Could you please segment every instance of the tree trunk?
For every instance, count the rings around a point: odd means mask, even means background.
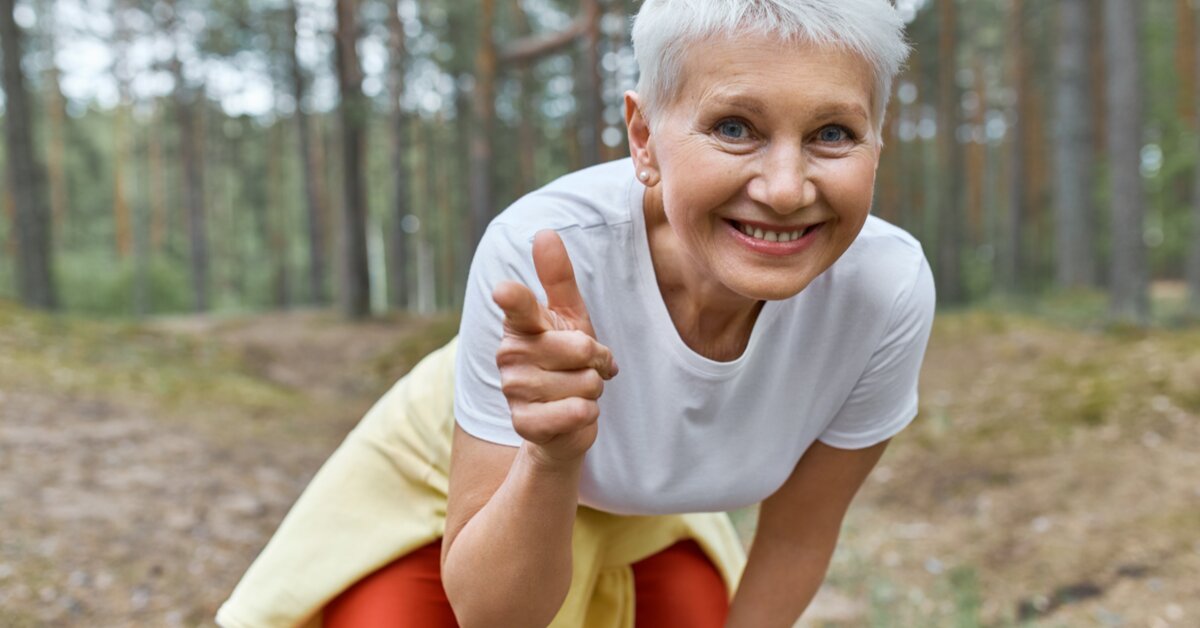
[[[881,138],[884,148],[877,172],[875,191],[872,207],[872,213],[892,223],[897,223],[897,212],[900,198],[899,185],[901,160],[897,150],[901,146],[898,132],[899,112],[899,98],[895,95],[901,82],[897,76],[892,87],[892,93],[885,116],[885,120],[881,133]]]
[[[271,257],[273,305],[279,309],[287,309],[291,303],[291,299],[287,250],[287,233],[286,218],[287,210],[283,200],[283,167],[281,163],[284,153],[283,123],[277,120],[269,130],[267,161],[267,191],[266,216],[267,246]]]
[[[130,121],[131,116],[130,73],[128,67],[128,52],[131,36],[126,17],[129,8],[126,0],[119,0],[113,4],[113,21],[115,25],[112,42],[116,60],[112,69],[118,92],[118,103],[113,113],[114,121],[112,171],[113,181],[114,248],[119,259],[126,259],[132,254],[133,242],[130,205],[128,195]]]
[[[1143,236],[1145,206],[1140,169],[1140,151],[1142,144],[1142,107],[1139,50],[1139,17],[1137,0],[1104,0],[1106,60],[1108,64],[1107,117],[1112,209],[1112,296],[1110,313],[1114,321],[1142,325],[1149,321],[1147,257]]]
[[[535,162],[537,135],[535,127],[535,117],[534,96],[537,86],[532,67],[532,61],[521,60],[518,70],[520,87],[518,105],[519,123],[518,130],[518,196],[533,189],[536,183],[536,169]],[[515,30],[519,38],[528,38],[532,36],[532,29],[528,17],[521,6],[519,0],[510,0],[510,10],[515,22]]]
[[[25,80],[21,70],[22,33],[14,19],[14,0],[0,0],[0,52],[3,58],[3,88],[6,96],[5,127],[8,186],[12,191],[15,217],[13,231],[16,235],[16,276],[19,299],[27,306],[47,310],[56,309],[58,304],[52,261],[51,219],[44,187],[44,175],[34,147],[33,126]]]
[[[1089,45],[1088,0],[1062,0],[1059,4],[1059,26],[1056,67],[1057,83],[1055,117],[1056,139],[1054,143],[1055,209],[1055,250],[1056,282],[1060,288],[1090,287],[1096,285],[1093,223],[1096,217],[1091,202],[1093,164],[1090,137],[1090,107],[1088,55]]]
[[[984,73],[984,60],[982,55],[975,55],[972,68],[977,103],[970,121],[973,136],[967,147],[965,189],[965,197],[967,220],[966,239],[974,246],[978,246],[983,242],[984,208],[986,201],[984,186],[987,164],[986,118],[988,97],[987,82]],[[973,135],[977,131],[984,133],[982,138]]]
[[[1179,120],[1184,131],[1180,138],[1192,138],[1200,129],[1196,116],[1197,58],[1196,24],[1191,0],[1175,0],[1175,16],[1178,29],[1174,48],[1177,83],[1177,104]],[[1190,205],[1195,184],[1192,173],[1186,169],[1178,169],[1170,175],[1167,204],[1170,208],[1184,208]],[[1185,160],[1190,152],[1187,141],[1177,142],[1172,138],[1162,143],[1169,152],[1166,157],[1166,161]]]
[[[366,318],[370,312],[370,288],[366,238],[367,201],[365,183],[366,158],[364,149],[368,110],[368,105],[362,91],[363,76],[356,49],[359,32],[357,22],[358,0],[336,0],[336,63],[340,94],[339,113],[342,127],[343,181],[341,289],[339,293],[339,301],[344,316],[351,319]]]
[[[388,257],[389,301],[393,307],[403,309],[408,306],[409,284],[409,268],[408,235],[405,229],[405,222],[410,213],[411,200],[408,165],[405,156],[408,145],[408,121],[401,104],[404,98],[405,72],[407,57],[404,27],[398,11],[398,3],[393,0],[387,0],[388,10],[389,53],[388,86],[390,105],[392,179],[393,183],[392,216],[390,231],[390,249]]]
[[[601,159],[601,134],[603,126],[603,85],[599,57],[601,12],[598,0],[581,0],[581,14],[586,26],[580,41],[581,51],[579,58],[582,67],[576,73],[577,94],[579,94],[577,118],[579,122],[579,133],[583,166],[598,164]]]
[[[1189,296],[1188,312],[1192,318],[1200,320],[1200,160],[1196,160],[1193,179],[1194,188],[1192,200],[1190,234],[1186,274]],[[1193,103],[1198,109],[1195,113],[1195,120],[1200,122],[1200,93],[1197,93]],[[1193,71],[1200,72],[1200,47],[1196,47],[1197,62],[1193,67]],[[1200,90],[1200,76],[1195,76],[1193,83],[1194,88]],[[1200,12],[1188,17],[1193,22],[1200,17]],[[1200,134],[1194,137],[1200,138]]]
[[[186,210],[189,250],[190,274],[193,292],[193,306],[195,311],[202,312],[209,310],[209,254],[203,181],[203,162],[197,144],[197,134],[195,118],[194,99],[185,83],[181,62],[176,54],[171,63],[172,73],[176,82],[175,91],[176,122],[180,136],[180,158],[182,170],[182,187]]]
[[[938,0],[939,28],[938,82],[938,145],[941,189],[939,194],[938,239],[938,297],[945,304],[961,304],[966,296],[961,273],[963,232],[962,225],[962,146],[957,137],[960,119],[961,94],[956,82],[957,66],[957,16],[955,0]]]
[[[324,225],[321,194],[318,187],[321,174],[314,165],[313,151],[309,119],[303,105],[306,89],[304,73],[299,61],[296,50],[298,36],[297,27],[298,16],[295,0],[291,0],[288,5],[291,37],[289,44],[289,65],[295,109],[295,119],[298,135],[306,209],[309,258],[308,273],[309,299],[312,303],[323,304],[329,302],[326,287],[327,265],[326,258],[326,232]]]
[[[65,238],[69,203],[68,186],[65,166],[66,122],[65,99],[62,93],[59,79],[60,73],[52,54],[48,60],[45,74],[49,138],[47,157],[48,165],[50,203],[53,220],[53,231],[59,234],[59,245]],[[40,0],[38,4],[39,10],[39,22],[45,41],[44,50],[53,51],[58,50],[56,38],[57,30],[53,3],[49,0]]]
[[[127,259],[132,251],[132,243],[130,208],[126,188],[128,153],[127,143],[129,132],[128,126],[129,112],[128,106],[123,97],[113,113],[114,121],[112,170],[113,182],[113,193],[112,197],[114,226],[114,249],[119,259]]]
[[[133,230],[133,251],[134,263],[131,300],[134,316],[140,318],[149,314],[152,309],[150,283],[150,272],[151,254],[149,244],[150,237],[149,204],[150,194],[139,194],[141,200],[134,203]],[[153,128],[149,127],[146,137],[134,136],[133,162],[135,166],[135,189],[144,190],[149,176],[150,166],[147,156],[150,138],[154,133]]]
[[[149,167],[148,178],[148,189],[150,200],[150,250],[155,254],[161,253],[165,245],[168,228],[168,216],[165,173],[163,166],[162,145],[161,135],[163,126],[161,102],[156,102],[153,115],[149,125],[148,150]]]
[[[1010,293],[1016,292],[1022,276],[1023,266],[1023,229],[1026,217],[1026,187],[1028,183],[1024,126],[1029,124],[1027,117],[1030,111],[1028,55],[1022,38],[1025,16],[1023,0],[1012,0],[1006,46],[1012,55],[1009,61],[1010,83],[1016,93],[1016,112],[1010,117],[1011,125],[1009,130],[1008,201],[1008,218],[1002,254],[998,256],[1000,263],[999,276],[1001,288]]]
[[[497,53],[492,33],[495,15],[495,0],[479,0],[479,38],[475,64],[475,84],[472,96],[472,105],[476,126],[470,138],[470,223],[471,251],[475,248],[494,213],[493,187],[491,170],[492,152],[492,135],[495,113],[495,82],[497,70]]]

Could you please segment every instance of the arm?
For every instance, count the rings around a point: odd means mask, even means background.
[[[571,579],[571,537],[576,510],[581,460],[558,465],[541,463],[528,447],[512,448],[476,439],[456,426],[452,451],[449,498],[443,550],[443,584],[461,626],[544,626],[550,622],[566,595]]]
[[[546,626],[553,618],[569,590],[572,568],[571,543],[583,457],[597,436],[598,400],[603,390],[603,380],[615,375],[616,368],[608,349],[596,341],[563,244],[553,232],[540,232],[534,241],[533,255],[538,277],[547,295],[544,307],[525,285],[503,281],[491,295],[504,314],[503,333],[496,355],[501,389],[509,407],[513,428],[522,441],[519,447],[509,447],[479,440],[456,426],[452,449],[446,529],[442,547],[442,577],[444,589],[461,626]]]
[[[757,532],[752,546],[746,571],[732,606],[727,626],[732,628],[777,626],[789,628],[808,606],[823,580],[838,538],[842,521],[852,499],[885,450],[887,441],[859,450],[836,449],[817,441],[805,453],[784,485],[762,504]]]

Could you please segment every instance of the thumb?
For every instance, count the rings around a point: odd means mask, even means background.
[[[556,313],[567,317],[579,325],[583,331],[595,337],[585,303],[579,290],[568,253],[559,235],[554,230],[542,230],[535,235],[533,246],[533,259],[538,278],[547,296],[547,307]]]

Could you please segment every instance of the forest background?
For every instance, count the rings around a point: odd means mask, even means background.
[[[0,554],[0,625],[205,623],[310,475],[370,401],[452,330],[474,244],[492,216],[516,198],[568,171],[627,155],[620,97],[638,78],[628,37],[633,0],[0,0],[3,138],[0,246],[0,516]],[[941,311],[922,385],[922,416],[908,442],[899,441],[863,495],[812,621],[844,625],[1186,624],[1200,616],[1200,456],[1195,427],[1200,403],[1200,54],[1197,4],[1191,0],[897,0],[915,50],[890,100],[874,212],[918,236],[936,271]],[[754,513],[734,513],[749,539]],[[184,479],[181,467],[205,473],[208,484]]]

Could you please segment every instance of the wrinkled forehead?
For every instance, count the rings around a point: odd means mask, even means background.
[[[703,92],[711,92],[715,84],[728,91],[760,91],[777,93],[781,90],[791,90],[814,96],[824,95],[847,104],[862,100],[869,113],[875,111],[877,104],[877,76],[872,66],[866,58],[847,47],[836,44],[819,44],[799,38],[785,38],[771,33],[741,32],[713,35],[682,45],[673,69],[676,75],[660,79],[669,90],[659,92],[663,99],[659,106],[663,110],[697,97]],[[785,66],[781,73],[764,75],[763,68],[781,65]]]

